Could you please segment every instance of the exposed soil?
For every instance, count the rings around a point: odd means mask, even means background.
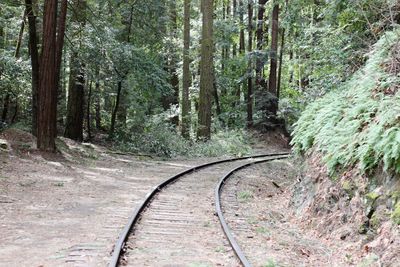
[[[183,170],[215,159],[161,161],[145,157],[136,157],[111,153],[106,148],[89,144],[79,144],[66,139],[57,140],[61,152],[57,154],[38,153],[34,148],[34,138],[25,132],[13,130],[0,134],[0,139],[7,139],[7,144],[2,143],[0,149],[0,266],[106,266],[116,240],[132,211],[153,187],[170,176]],[[360,224],[364,225],[368,207],[357,194],[350,198],[343,193],[352,194],[343,189],[347,176],[356,177],[355,173],[348,173],[335,183],[326,174],[326,170],[317,159],[311,161],[306,177],[292,161],[269,162],[240,171],[225,186],[222,203],[230,225],[251,262],[256,266],[400,266],[400,240],[399,227],[390,221],[383,221],[373,229],[371,216],[364,233],[360,233]],[[237,261],[216,224],[216,218],[213,214],[213,189],[216,181],[211,181],[207,193],[193,194],[183,193],[173,196],[191,204],[188,214],[197,207],[201,208],[203,216],[198,221],[194,232],[185,226],[174,225],[175,235],[193,234],[198,237],[192,251],[205,251],[208,245],[208,258],[195,258],[196,254],[184,255],[168,246],[169,238],[159,243],[156,251],[149,249],[140,250],[139,243],[130,243],[132,250],[128,256],[149,266],[158,266],[162,258],[167,266],[174,266],[172,261],[183,266],[237,266]],[[227,170],[218,167],[213,171],[209,170],[208,175],[195,177],[193,181],[198,182],[205,178],[218,177]],[[387,212],[385,204],[378,201],[374,208],[374,214],[379,217]],[[284,142],[279,143],[279,136],[264,139],[278,141],[267,150],[278,151]],[[154,252],[159,254],[158,263],[146,262],[145,257]],[[157,220],[153,220],[149,229],[139,228],[136,233],[159,228]],[[358,181],[357,188],[363,188],[362,176]],[[163,207],[171,204],[166,200],[160,199]],[[182,239],[182,246],[191,247],[190,243]],[[259,144],[254,153],[260,153],[263,146]],[[386,188],[400,185],[387,183]],[[201,206],[201,199],[209,203]]]
[[[238,172],[227,182],[223,190],[222,203],[228,224],[231,228],[249,261],[255,266],[332,266],[332,249],[323,241],[312,236],[298,225],[293,210],[289,209],[290,197],[290,188],[296,181],[296,171],[291,162],[287,160],[278,161],[260,164]]]
[[[104,148],[86,144],[81,145],[68,140],[60,140],[58,146],[63,152],[55,155],[38,153],[31,149],[33,138],[28,134],[15,130],[7,132],[0,137],[8,140],[11,151],[0,150],[0,266],[106,266],[113,246],[134,207],[140,202],[152,187],[174,174],[207,160],[185,161],[160,161],[137,157],[109,154]]]

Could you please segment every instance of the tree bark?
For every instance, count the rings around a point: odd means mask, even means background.
[[[44,7],[43,32],[42,51],[40,69],[39,73],[40,73],[38,97],[38,115],[37,144],[38,150],[54,152],[56,148],[55,143],[56,130],[54,120],[54,113],[56,113],[56,103],[54,100],[57,93],[56,83],[56,76],[57,72],[56,67],[56,57],[57,43],[56,39],[57,21],[57,0],[46,0]]]
[[[200,87],[199,108],[198,121],[197,138],[200,140],[209,140],[211,137],[211,99],[213,87],[213,50],[214,46],[213,41],[213,11],[214,9],[213,0],[202,0],[202,9],[203,13],[202,24],[201,59],[201,68]]]
[[[96,129],[99,130],[102,128],[101,123],[101,100],[100,83],[98,79],[96,82],[95,88],[96,94],[95,112],[95,119]]]
[[[256,85],[257,89],[261,88],[262,86],[262,81],[263,77],[262,72],[264,65],[264,60],[263,56],[261,57],[264,44],[264,20],[265,6],[267,2],[267,0],[259,0],[258,2],[259,8],[258,6],[257,25],[257,45],[258,55],[256,65]]]
[[[246,100],[247,104],[247,126],[252,128],[253,124],[253,77],[252,79],[253,72],[251,55],[253,44],[253,0],[249,0],[248,7],[248,51],[249,55],[248,70],[248,83],[247,87],[248,87]]]
[[[281,89],[282,71],[283,63],[284,47],[285,43],[285,29],[282,29],[281,42],[280,51],[279,62],[278,77],[277,90],[277,94],[278,104],[279,106],[279,102]]]
[[[39,60],[38,43],[36,25],[36,17],[33,11],[32,0],[25,0],[26,11],[28,19],[29,29],[29,44],[31,61],[32,75],[32,104],[31,102],[32,110],[32,134],[37,137],[37,130],[38,108],[38,99],[39,77]]]
[[[190,115],[190,108],[189,89],[191,85],[190,61],[190,10],[191,0],[184,0],[184,40],[183,63],[183,77],[182,100],[182,125],[181,129],[183,138],[190,139],[190,126],[191,122]]]
[[[239,12],[240,28],[239,45],[239,52],[242,56],[245,52],[245,42],[244,25],[244,14],[243,8],[244,10],[243,0],[239,0]]]
[[[56,85],[57,93],[54,97],[58,107],[59,105],[59,101],[63,98],[62,95],[63,91],[60,85],[61,71],[61,66],[62,60],[63,48],[65,33],[66,21],[67,9],[68,1],[66,0],[62,0],[61,3],[60,13],[58,19],[57,39],[56,58]],[[54,128],[55,126],[57,129],[57,112],[53,114],[54,118],[53,120],[55,124]]]
[[[67,116],[65,129],[64,136],[71,139],[79,142],[83,141],[83,129],[84,107],[84,96],[85,76],[83,66],[75,62],[77,55],[72,55],[71,63],[70,82],[68,92]]]
[[[14,53],[15,58],[19,58],[20,56],[20,50],[22,42],[23,36],[24,31],[26,22],[25,21],[25,17],[26,19],[27,11],[25,7],[24,13],[23,15],[21,24],[19,33],[16,47],[15,54]]]
[[[92,81],[90,81],[88,90],[87,103],[87,107],[86,116],[87,126],[88,140],[90,140],[92,139],[91,128],[91,108],[92,90]]]
[[[237,13],[237,0],[233,0],[233,4],[232,2],[233,8],[233,17],[236,21]],[[235,57],[237,56],[237,43],[235,42],[233,43],[232,52],[232,56]]]
[[[122,89],[122,81],[119,81],[118,83],[117,94],[114,108],[112,114],[110,130],[109,134],[109,138],[113,138],[114,137],[116,118],[116,116],[119,109],[120,98]]]
[[[271,39],[271,53],[270,58],[271,58],[269,82],[269,90],[275,97],[277,94],[277,60],[278,38],[278,33],[279,27],[278,23],[279,15],[279,5],[277,4],[273,7],[272,18]]]
[[[217,82],[215,75],[215,73],[213,73],[213,92],[214,98],[216,109],[216,115],[219,117],[221,115],[222,111],[219,98]]]

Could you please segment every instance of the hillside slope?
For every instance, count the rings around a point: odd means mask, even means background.
[[[316,229],[318,233],[330,239],[345,240],[352,240],[355,247],[359,247],[359,255],[345,255],[349,264],[363,262],[368,266],[374,262],[383,266],[400,266],[400,236],[399,232],[400,222],[400,31],[396,30],[385,34],[375,45],[364,67],[340,87],[308,106],[295,127],[292,143],[298,153],[306,156],[306,165],[300,182],[295,186],[292,202],[305,222],[305,227]]]

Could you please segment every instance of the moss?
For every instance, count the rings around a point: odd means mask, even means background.
[[[396,224],[400,225],[400,202],[396,202],[398,203],[396,204],[394,210],[391,215],[391,217]]]
[[[369,222],[371,227],[374,229],[378,229],[381,222],[378,216],[376,216],[378,215],[374,213],[371,218]]]
[[[353,183],[351,181],[347,181],[347,180],[342,183],[342,188],[349,196],[351,199],[354,195],[355,187]]]
[[[367,200],[367,203],[373,203],[381,196],[377,193],[375,192],[371,192],[365,195],[365,196]]]

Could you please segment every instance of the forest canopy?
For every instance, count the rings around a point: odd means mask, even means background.
[[[327,99],[339,88],[351,88],[357,77],[351,78],[354,73],[359,73],[371,65],[367,55],[374,43],[390,34],[399,23],[399,3],[395,0],[318,1],[298,0],[293,1],[263,0],[184,0],[176,1],[58,0],[16,1],[7,0],[0,3],[0,94],[1,128],[16,127],[30,131],[37,137],[39,150],[55,150],[55,136],[63,136],[79,141],[106,139],[121,149],[171,155],[187,153],[194,142],[210,140],[226,148],[215,149],[227,152],[226,147],[247,147],[245,128],[264,132],[279,131],[288,138],[303,110],[316,99],[328,94]],[[316,107],[328,99],[311,104],[297,126],[294,143],[302,150],[312,144],[299,140],[312,138],[303,135],[299,128],[306,115],[316,111]],[[329,153],[332,165],[351,159],[366,157],[371,152],[365,151],[342,159]],[[195,154],[201,154],[204,149],[200,148]]]

